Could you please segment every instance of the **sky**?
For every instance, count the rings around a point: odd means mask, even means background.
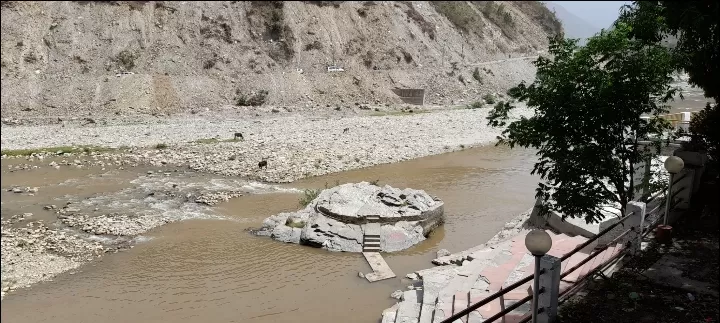
[[[569,12],[581,18],[590,24],[598,28],[608,28],[618,18],[620,9],[623,5],[632,3],[629,1],[550,1],[564,7]]]

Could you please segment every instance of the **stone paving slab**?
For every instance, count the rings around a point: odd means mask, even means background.
[[[363,252],[364,257],[373,270],[375,272],[364,275],[369,282],[373,282],[377,281],[397,277],[390,268],[383,258],[380,253],[376,252]]]

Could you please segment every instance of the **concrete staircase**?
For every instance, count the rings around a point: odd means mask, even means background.
[[[375,216],[368,216],[367,218],[368,222],[365,226],[363,240],[363,252],[381,252],[380,243],[380,230],[379,217]]]
[[[422,278],[422,290],[411,290],[404,292],[402,301],[383,312],[382,323],[437,323],[479,301],[493,293],[531,274],[534,269],[534,258],[527,251],[524,245],[524,238],[527,231],[523,231],[513,238],[484,249],[475,251],[468,255],[461,265],[448,265],[422,270],[415,273]],[[472,323],[479,323],[530,294],[532,281],[505,294],[503,304],[497,299],[474,311],[457,322]],[[576,281],[620,251],[618,246],[612,246],[565,278],[561,285],[561,291],[571,286]],[[588,239],[580,236],[571,237],[564,234],[555,234],[549,231],[553,241],[553,246],[549,254],[558,257],[569,252]],[[588,256],[594,248],[592,244],[563,262],[562,267],[563,272],[572,267]],[[531,310],[529,302],[505,316],[505,323],[519,322]]]

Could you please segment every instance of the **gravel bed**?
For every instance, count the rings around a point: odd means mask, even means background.
[[[230,176],[238,176],[269,182],[291,182],[302,178],[401,161],[453,151],[494,142],[503,129],[486,126],[486,117],[490,108],[441,110],[397,114],[332,117],[325,116],[313,118],[305,114],[290,114],[273,118],[256,118],[232,119],[222,114],[212,117],[176,117],[149,124],[142,123],[106,126],[73,126],[51,125],[30,127],[26,126],[3,126],[2,149],[30,149],[76,145],[86,145],[108,147],[147,147],[123,153],[126,160],[154,165],[186,165],[194,170]],[[514,117],[530,114],[526,107],[514,110]],[[243,133],[243,140],[233,140],[235,132]],[[267,160],[267,167],[259,168],[259,162]]]

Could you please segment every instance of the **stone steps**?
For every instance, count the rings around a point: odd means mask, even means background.
[[[528,253],[524,245],[525,231],[511,240],[507,240],[490,247],[464,252],[460,265],[452,264],[415,272],[423,279],[423,293],[406,294],[398,305],[394,319],[385,321],[385,313],[382,323],[439,323],[444,319],[478,302],[497,291],[508,286],[533,273],[534,269],[534,257]],[[470,313],[456,322],[471,323],[479,323],[532,293],[532,281],[504,294],[502,305],[499,298]],[[561,291],[569,287],[568,279],[574,277],[572,281],[576,281],[620,251],[621,246],[617,245],[609,248],[567,277],[561,284]],[[553,241],[552,249],[548,254],[559,257],[569,252],[588,239],[580,236],[571,236],[549,232]],[[562,262],[562,272],[572,267],[587,257],[595,246],[591,245]],[[531,305],[529,301],[504,317],[506,323],[518,322],[529,313]],[[417,314],[409,312],[418,310]]]
[[[363,252],[379,252],[381,251],[380,244],[380,235],[364,235],[363,240]]]

